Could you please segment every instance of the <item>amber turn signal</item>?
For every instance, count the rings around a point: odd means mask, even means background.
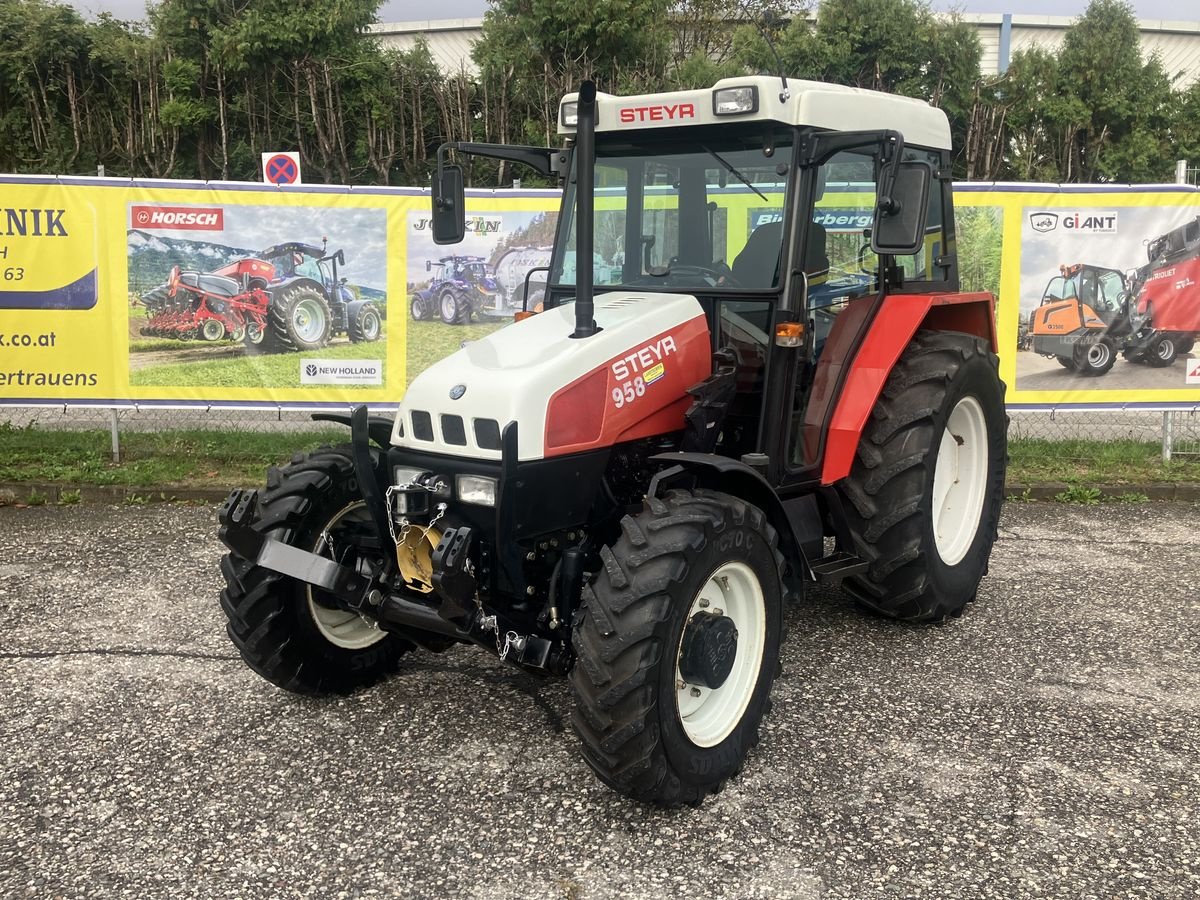
[[[797,322],[783,322],[776,325],[775,340],[776,345],[782,347],[798,347],[802,345],[804,336],[804,324]]]

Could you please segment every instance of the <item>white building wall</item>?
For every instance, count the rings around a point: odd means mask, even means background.
[[[442,73],[456,74],[464,70],[469,74],[477,74],[478,70],[471,58],[471,48],[481,34],[482,18],[376,24],[367,29],[384,47],[408,50],[423,37]],[[1200,21],[1139,20],[1143,55],[1147,58],[1157,50],[1168,75],[1178,75],[1177,86],[1187,87],[1200,79]],[[1071,17],[1013,15],[1009,54],[1035,46],[1056,50],[1061,46],[1066,28],[1074,21]],[[978,30],[982,48],[981,71],[987,74],[998,74],[1001,66],[1002,14],[961,14],[960,18],[975,25]]]

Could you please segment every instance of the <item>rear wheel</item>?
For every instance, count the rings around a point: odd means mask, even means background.
[[[452,290],[446,289],[439,296],[439,311],[442,321],[446,324],[469,324],[471,311],[469,301],[459,297]]]
[[[221,568],[227,584],[220,596],[230,638],[248,666],[270,682],[293,692],[343,694],[374,683],[395,669],[401,655],[414,646],[398,636],[379,630],[354,612],[341,608],[331,597],[314,588],[270,570],[232,552],[222,557]],[[269,469],[266,490],[260,494],[254,530],[288,544],[354,566],[362,559],[375,563],[371,556],[382,545],[361,497],[348,448],[323,448],[308,456],[297,455],[290,466]]]
[[[219,320],[211,318],[204,319],[200,327],[200,336],[207,341],[214,342],[223,338],[225,334],[225,326],[223,322]]]
[[[1145,352],[1145,360],[1150,367],[1163,368],[1173,365],[1178,355],[1179,351],[1174,338],[1168,335],[1158,335],[1151,342]]]
[[[1109,337],[1102,337],[1093,343],[1077,345],[1074,354],[1076,369],[1081,375],[1095,377],[1105,374],[1110,370],[1115,362],[1116,355],[1114,342]]]
[[[321,349],[329,343],[331,324],[329,307],[321,293],[309,286],[301,284],[285,290],[270,303],[266,337],[264,348],[275,351],[293,351],[310,352]]]
[[[1181,356],[1189,354],[1193,349],[1195,345],[1195,339],[1191,337],[1187,337],[1178,341],[1176,345],[1177,353]]]
[[[860,444],[850,475],[839,484],[856,553],[869,563],[867,571],[844,582],[847,590],[857,601],[883,615],[911,621],[940,621],[959,614],[975,596],[997,533],[1006,466],[1006,421],[1003,384],[998,375],[998,359],[982,339],[962,333],[919,331],[890,374]]]
[[[642,513],[622,519],[622,537],[601,551],[603,567],[595,582],[585,588],[572,637],[578,659],[570,677],[576,705],[572,720],[588,764],[605,784],[634,799],[666,805],[697,804],[740,770],[747,753],[755,744],[777,668],[782,628],[782,561],[775,532],[759,509],[735,497],[710,491],[671,491],[665,499],[647,498]]]

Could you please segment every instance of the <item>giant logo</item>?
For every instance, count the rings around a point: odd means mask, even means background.
[[[1118,213],[1114,211],[1079,210],[1056,213],[1042,211],[1029,213],[1030,226],[1036,231],[1043,233],[1059,229],[1070,232],[1093,234],[1115,234],[1118,230]]]

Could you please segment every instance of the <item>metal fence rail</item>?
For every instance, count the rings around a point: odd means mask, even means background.
[[[114,458],[120,458],[120,433],[192,430],[300,435],[335,428],[330,423],[314,422],[308,412],[269,407],[255,409],[135,407],[131,408],[56,406],[0,406],[0,425],[59,430],[99,430],[111,433]],[[1086,411],[1064,410],[1040,411],[1010,410],[1009,439],[1031,439],[1104,443],[1119,440],[1162,443],[1164,462],[1174,457],[1200,458],[1200,407],[1168,412],[1146,411]],[[1072,452],[1087,454],[1087,447],[1077,447]]]

